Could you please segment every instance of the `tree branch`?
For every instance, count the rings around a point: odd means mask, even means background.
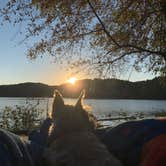
[[[102,62],[104,64],[112,64],[117,61],[126,56],[127,55],[137,53],[140,51],[130,51],[132,52],[127,52],[116,58],[114,60]],[[107,52],[107,54],[108,54],[108,53]]]
[[[113,43],[119,47],[121,47],[119,43],[113,38],[107,30],[104,24],[95,10],[93,6],[89,0],[87,0],[88,3],[96,17],[101,25],[103,29],[106,34],[113,42]]]
[[[159,55],[163,57],[163,59],[166,55],[166,52],[156,51],[149,50],[141,47],[130,44],[125,44],[127,45],[121,45],[121,49],[122,47],[126,47],[133,48],[139,50],[139,52],[147,52],[153,54]]]
[[[101,25],[103,29],[103,30],[106,34],[113,42],[118,48],[125,48],[127,47],[136,49],[139,50],[135,52],[147,52],[149,53],[158,55],[163,57],[165,60],[166,62],[166,52],[156,51],[154,51],[144,48],[130,44],[128,44],[122,45],[115,40],[110,34],[106,28],[104,24],[99,16],[95,10],[95,9],[90,1],[91,0],[87,0],[88,3],[96,17]],[[121,57],[117,58],[120,59],[120,58]]]
[[[80,37],[92,34],[93,33],[101,31],[103,29],[95,29],[97,30],[92,30],[88,32],[82,33],[79,34],[74,36],[75,37]]]

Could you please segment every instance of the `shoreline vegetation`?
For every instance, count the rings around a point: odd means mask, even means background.
[[[50,86],[45,84],[39,83],[25,83],[10,85],[0,85],[0,97],[27,97],[31,98],[36,97],[52,97],[54,89],[58,89],[60,91],[65,98],[73,98],[78,97],[79,94],[82,89],[86,89],[86,98],[89,99],[128,99],[161,100],[166,100],[166,84],[163,83],[161,77],[158,77],[151,80],[141,81],[137,82],[133,82],[115,79],[93,79],[95,80],[88,79],[80,80],[75,83],[75,85],[69,84],[71,83],[67,83],[57,86]]]
[[[35,129],[38,129],[41,124],[46,117],[47,109],[41,109],[37,107],[41,103],[37,102],[35,105],[29,102],[28,101],[26,105],[18,106],[17,105],[12,107],[7,106],[2,109],[0,116],[0,128],[2,128],[10,131],[16,134],[21,135],[26,135],[30,132]],[[116,125],[127,121],[131,121],[144,119],[151,118],[161,118],[166,117],[166,111],[162,110],[153,112],[140,112],[130,113],[126,111],[122,110],[124,111],[113,112],[108,114],[107,116],[97,117],[97,121],[100,123],[100,127],[112,127],[116,126]]]
[[[29,102],[25,105],[20,106],[16,105],[12,107],[13,106],[5,106],[2,110],[1,108],[0,121],[0,128],[2,128],[8,130],[12,132],[20,135],[23,134],[27,134],[32,130],[36,129],[40,126],[44,119],[43,112],[45,112],[45,110],[44,109],[40,109],[37,107],[39,104],[40,103],[33,104]]]

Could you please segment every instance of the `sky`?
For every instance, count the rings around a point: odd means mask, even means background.
[[[51,85],[57,85],[61,84],[65,82],[72,76],[70,72],[71,71],[66,71],[66,70],[63,66],[55,64],[53,61],[54,59],[48,56],[44,56],[43,58],[38,58],[35,60],[31,60],[26,57],[26,52],[27,48],[26,44],[19,44],[20,40],[24,37],[18,34],[19,28],[17,27],[13,27],[13,26],[9,24],[4,24],[6,25],[0,27],[0,85],[9,84],[13,84],[27,82],[39,82]],[[130,71],[124,75],[123,75],[118,79],[123,79],[127,80],[129,78],[129,80],[132,81],[138,81],[150,79],[154,78],[154,75],[147,73],[138,73],[134,71],[132,73],[130,77],[128,76],[130,75]],[[79,78],[78,79],[92,78],[95,76],[91,76],[83,73],[79,73],[79,75],[74,76]]]
[[[19,44],[19,43],[23,37],[18,34],[18,27],[13,27],[12,25],[6,24],[5,25],[0,27],[0,85],[7,84],[13,84],[27,82],[38,82],[45,83],[51,85],[57,85],[65,82],[71,76],[69,72],[67,73],[63,67],[64,66],[59,66],[53,62],[55,60],[54,59],[48,56],[43,56],[43,58],[40,58],[40,57],[35,60],[31,60],[26,56],[26,52],[28,47],[26,44]]]

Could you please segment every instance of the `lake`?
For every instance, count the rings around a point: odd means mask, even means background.
[[[85,99],[84,102],[85,105],[88,105],[89,109],[97,116],[103,116],[116,115],[120,112],[125,112],[129,114],[134,114],[140,112],[144,112],[142,113],[148,114],[153,112],[166,111],[166,100],[129,100],[109,99],[105,100],[97,99]],[[30,103],[35,105],[35,104],[39,103],[38,108],[51,111],[52,106],[53,98],[22,98],[4,97],[0,97],[0,112],[2,111],[5,106],[9,106],[13,107],[16,105],[21,106]],[[70,104],[74,104],[76,103],[76,99],[65,99],[65,103]]]
[[[98,119],[108,118],[112,118],[130,116],[135,116],[140,118],[143,114],[143,118],[145,117],[147,118],[154,117],[153,113],[158,112],[162,112],[166,113],[166,100],[129,100],[109,99],[105,100],[97,99],[85,99],[84,101],[84,105],[93,112]],[[45,119],[47,110],[50,112],[52,108],[52,106],[53,98],[22,98],[4,97],[0,97],[0,114],[6,106],[14,107],[17,105],[18,106],[25,106],[30,104],[33,105],[37,105],[36,109],[42,109],[44,110],[42,115]],[[101,122],[102,125],[107,126],[115,126],[121,123],[126,121],[125,118],[124,120],[104,121]],[[65,99],[65,103],[69,104],[73,104],[72,105],[76,103],[76,99]]]

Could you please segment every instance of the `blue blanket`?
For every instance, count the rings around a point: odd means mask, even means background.
[[[0,166],[23,166],[21,165],[28,166],[32,166],[34,165],[31,157],[27,147],[28,143],[24,143],[19,137],[9,132],[2,129],[0,129]]]
[[[100,137],[104,144],[108,147],[109,151],[121,160],[124,165],[131,166],[138,166],[141,161],[141,155],[143,148],[143,147],[147,142],[156,137],[162,134],[166,134],[166,118],[164,119],[149,119],[137,121],[132,121],[123,123],[111,129],[109,128],[105,130],[100,131],[99,133]]]

